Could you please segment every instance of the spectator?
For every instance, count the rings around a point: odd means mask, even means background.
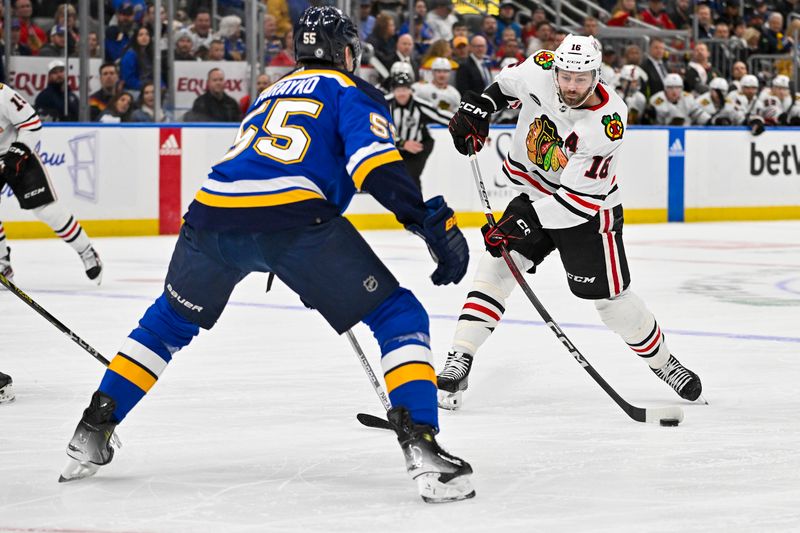
[[[228,16],[237,16],[241,22],[245,16],[245,0],[217,0],[219,12],[224,18]]]
[[[199,59],[194,55],[193,48],[193,39],[189,31],[183,30],[178,32],[175,38],[175,50],[174,59],[177,61],[195,61]]]
[[[624,64],[642,65],[642,50],[639,46],[634,44],[631,44],[625,47],[623,55],[623,60]]]
[[[168,29],[166,9],[163,2],[160,9],[160,20],[161,28],[160,41],[157,48],[160,52],[165,52],[168,48]],[[154,4],[148,4],[143,16],[141,25],[147,27],[150,32],[151,36],[155,36],[155,25],[156,23],[155,8]]]
[[[209,61],[225,61],[225,46],[224,42],[220,39],[214,39],[210,43],[204,60]]]
[[[648,0],[648,7],[641,12],[641,20],[646,23],[667,30],[672,30],[676,29],[670,18],[665,10],[664,0]]]
[[[235,15],[229,15],[224,17],[220,21],[218,36],[223,40],[224,46],[224,59],[231,61],[242,61],[246,59],[246,46],[242,36],[241,19]]]
[[[285,0],[288,7],[289,20],[292,22],[292,26],[298,21],[303,13],[310,5],[310,0]],[[334,3],[332,0],[316,0],[314,1],[323,3],[327,2]]]
[[[55,59],[48,64],[48,86],[36,96],[34,107],[43,122],[73,122],[78,120],[79,114],[79,100],[77,96],[66,88],[65,64],[61,59]],[[65,114],[65,90],[67,94],[67,111]]]
[[[193,39],[193,51],[196,55],[198,50],[201,46],[209,50],[210,44],[214,38],[211,31],[211,16],[210,11],[206,8],[199,8],[195,16],[193,25],[188,29]]]
[[[120,76],[123,82],[123,87],[129,91],[139,91],[143,83],[149,81],[153,81],[153,46],[149,29],[143,26],[137,30],[135,39],[123,56],[120,63]]]
[[[742,37],[746,43],[747,49],[747,55],[758,54],[761,40],[761,32],[757,28],[749,27],[745,29]]]
[[[713,66],[709,60],[709,51],[707,45],[703,43],[697,43],[692,54],[692,60],[688,63],[685,76],[685,89],[695,94],[700,94],[708,90],[708,84],[713,78],[721,76],[720,72]]]
[[[106,61],[119,61],[127,49],[130,43],[134,33],[134,9],[132,3],[127,1],[122,3],[116,12],[116,24],[108,27],[106,31],[105,47]]]
[[[414,43],[412,37],[408,34],[403,34],[397,38],[395,54],[391,61],[390,65],[396,62],[404,62],[411,65],[415,78],[418,77],[420,65],[419,61],[415,56]]]
[[[500,37],[498,30],[498,21],[493,15],[487,15],[482,19],[481,31],[479,35],[483,36],[487,42],[487,55],[492,56],[495,54],[495,43]]]
[[[452,27],[453,38],[460,36],[464,37],[469,38],[470,32],[465,22],[461,20],[457,20]]]
[[[18,19],[13,19],[11,26],[11,55],[18,56],[31,56],[33,53],[30,47],[20,43],[21,24]]]
[[[654,94],[664,89],[663,81],[668,73],[667,65],[665,60],[666,48],[664,41],[655,37],[651,39],[647,54],[641,63],[641,66],[646,75],[646,82],[642,88],[644,95],[648,98]]]
[[[267,13],[264,17],[264,29],[265,51],[264,64],[268,65],[271,61],[283,48],[283,42],[277,33],[277,23],[275,17]]]
[[[386,97],[396,130],[395,143],[409,174],[420,188],[420,177],[425,165],[426,161],[432,150],[434,141],[428,130],[428,124],[437,123],[445,126],[449,124],[450,115],[439,110],[427,101],[415,97],[411,88],[413,81],[409,73],[400,71],[392,75],[391,83],[392,93]]]
[[[145,0],[113,0],[112,7],[118,13],[120,9],[127,5],[130,5],[132,10],[133,19],[135,23],[140,24],[143,18],[147,5]]]
[[[581,34],[585,36],[589,36],[597,38],[599,31],[599,23],[598,19],[592,16],[586,16],[583,21],[583,24]]]
[[[488,68],[486,54],[487,47],[485,38],[479,35],[475,35],[470,42],[470,54],[466,61],[461,65],[456,74],[456,82],[455,86],[459,93],[463,95],[468,91],[474,91],[480,93],[492,82],[492,75]]]
[[[450,83],[450,79],[452,71],[452,67],[449,60],[443,57],[439,57],[434,59],[431,66],[432,74],[432,82],[428,83],[421,81],[413,84],[412,89],[415,95],[430,102],[440,110],[448,113],[451,115],[457,111],[460,103],[460,93]]]
[[[260,94],[263,90],[270,86],[271,82],[270,77],[266,74],[262,73],[256,77],[256,95]],[[240,99],[239,104],[240,110],[243,117],[247,112],[251,103],[251,98],[249,94],[246,94]]]
[[[602,62],[600,71],[601,79],[611,86],[615,86],[618,75],[617,71],[618,69],[618,59],[615,48],[608,44],[602,48]]]
[[[105,123],[115,123],[130,122],[132,112],[133,96],[128,92],[123,91],[116,95],[99,117],[98,122]]]
[[[527,55],[531,55],[540,50],[556,50],[555,39],[555,34],[553,26],[549,21],[545,20],[539,23],[536,29],[536,36],[529,39],[526,51]]]
[[[763,31],[761,36],[759,48],[761,53],[770,54],[785,54],[791,52],[791,41],[784,32],[784,18],[782,14],[778,12],[773,12],[768,16],[766,27]]]
[[[454,68],[458,68],[458,66],[468,59],[470,51],[469,50],[469,40],[463,37],[453,38],[453,45],[451,55],[456,64]]]
[[[609,26],[623,27],[632,25],[629,19],[637,19],[639,18],[636,0],[618,0],[612,11],[611,9],[612,17],[605,23]]]
[[[87,34],[88,49],[89,57],[98,59],[101,58],[98,33],[94,31],[92,31]]]
[[[706,4],[698,4],[695,10],[698,28],[698,40],[704,40],[714,38],[714,29],[711,8]]]
[[[521,52],[519,48],[519,42],[512,28],[507,27],[503,30],[503,34],[501,43],[494,58],[495,65],[502,69],[505,58],[514,60],[508,62],[513,63],[524,61],[525,57]]]
[[[388,70],[394,62],[394,58],[397,40],[395,22],[391,15],[384,13],[380,13],[376,18],[376,23],[373,31],[366,41],[373,46],[374,54],[378,61]]]
[[[282,38],[285,36],[286,32],[292,29],[293,23],[289,13],[289,8],[286,0],[266,0],[268,14],[272,15],[275,18],[277,27],[276,34]]]
[[[414,49],[417,54],[420,55],[424,54],[432,43],[432,32],[425,22],[424,17],[416,14],[413,23],[413,31],[411,34],[414,44]],[[404,34],[405,32],[401,30],[400,35]],[[403,27],[403,28],[407,27],[407,22]]]
[[[58,25],[54,25],[50,32],[50,41],[39,49],[39,55],[42,57],[62,57],[65,55],[66,37],[66,29],[62,26]],[[67,51],[69,56],[76,56],[76,50],[74,47]]]
[[[31,51],[33,55],[38,55],[38,51],[47,41],[46,32],[32,21],[33,11],[32,0],[17,0],[14,5],[14,14],[17,18],[20,26],[19,45],[28,47]]]
[[[666,76],[664,80],[664,90],[652,95],[649,102],[652,123],[663,125],[675,125],[706,124],[710,118],[709,114],[702,110],[692,95],[683,90],[684,80],[677,74],[673,73]]]
[[[89,96],[90,116],[91,121],[97,121],[100,115],[106,108],[119,91],[119,77],[116,65],[110,61],[102,64],[99,69],[100,85],[100,89],[93,93]]]
[[[155,119],[155,85],[151,82],[146,82],[143,86],[136,104],[136,108],[132,112],[130,116],[130,121],[135,122],[163,122],[167,119],[162,108],[159,111],[158,119]]]
[[[676,29],[681,30],[691,29],[693,24],[690,0],[672,0],[672,4],[667,12],[670,20]]]
[[[740,15],[740,0],[724,0],[724,10],[717,20],[727,23],[732,29],[738,24],[743,23],[743,19]]]
[[[237,101],[225,93],[225,76],[221,69],[214,68],[209,71],[206,86],[206,92],[198,97],[194,102],[191,110],[185,120],[199,122],[238,122],[242,116]]]
[[[516,8],[513,2],[509,0],[501,0],[499,7],[499,12],[497,18],[497,31],[495,37],[495,44],[499,46],[502,42],[503,31],[507,28],[512,28],[515,33],[516,39],[521,39],[522,35],[522,28],[514,19],[516,12]]]
[[[426,4],[424,0],[417,0],[414,5],[415,14],[414,17],[414,23],[420,25],[419,32],[420,41],[430,43],[433,38],[433,34],[430,28],[425,21],[428,12]],[[407,16],[398,32],[399,34],[410,33],[414,34],[414,32],[409,31],[408,27]],[[415,35],[415,42],[417,42],[417,38]]]
[[[547,20],[547,15],[543,8],[538,7],[533,10],[531,19],[523,25],[523,38],[522,36],[523,43],[526,48],[529,46],[529,42],[531,38],[537,37],[537,29],[540,23]]]
[[[452,0],[432,0],[431,5],[431,11],[427,14],[426,21],[432,32],[432,40],[443,39],[451,42],[453,37],[452,28],[453,24],[457,22],[458,18],[452,13],[453,9]]]
[[[284,38],[285,44],[284,48],[274,57],[270,63],[270,66],[283,67],[294,67],[296,63],[295,59],[293,30],[290,29],[286,34]]]
[[[741,82],[742,78],[748,74],[747,64],[742,61],[737,61],[732,64],[731,80],[731,84],[733,88],[737,91],[741,91]]]
[[[75,49],[80,38],[80,35],[77,26],[77,13],[75,8],[73,5],[66,3],[61,3],[57,8],[54,16],[55,26],[61,26],[66,28],[67,43],[68,49]]]
[[[359,33],[359,37],[362,42],[366,42],[367,39],[373,31],[377,19],[372,14],[372,0],[360,0],[359,7],[359,21],[358,25]]]

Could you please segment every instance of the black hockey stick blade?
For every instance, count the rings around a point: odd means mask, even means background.
[[[357,413],[357,420],[364,426],[373,428],[389,430],[393,430],[393,428],[390,424],[386,419],[369,414],[363,413]]]

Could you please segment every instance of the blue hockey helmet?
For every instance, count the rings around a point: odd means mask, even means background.
[[[353,71],[360,63],[361,47],[358,31],[352,20],[336,7],[328,6],[310,7],[303,12],[294,32],[295,60],[310,63],[329,63],[341,67],[345,67],[345,48],[350,47],[353,58]]]

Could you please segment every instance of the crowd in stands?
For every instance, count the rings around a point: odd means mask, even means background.
[[[363,45],[362,65],[374,68],[386,93],[390,92],[392,67],[397,63],[409,65],[415,90],[442,110],[452,112],[453,96],[468,90],[482,91],[499,69],[521,61],[540,50],[554,50],[569,32],[597,36],[603,51],[603,80],[623,94],[631,110],[629,122],[644,124],[750,124],[754,132],[770,124],[794,124],[800,121],[790,78],[794,69],[790,60],[771,62],[768,71],[748,72],[748,58],[764,54],[785,57],[795,50],[794,36],[800,31],[800,0],[707,0],[597,0],[611,14],[585,17],[580,28],[557,27],[543,8],[525,9],[507,0],[500,1],[497,15],[458,15],[451,0],[416,0],[411,18],[404,10],[408,3],[394,0],[358,0],[356,18]],[[167,53],[167,19],[164,7],[157,18],[152,4],[146,0],[105,0],[105,20],[99,21],[97,5],[91,5],[91,21],[87,29],[78,27],[75,1],[66,4],[52,0],[12,0],[12,55],[62,57],[66,46],[70,56],[77,54],[77,44],[86,37],[92,57],[100,57],[99,24],[105,27],[104,61],[100,71],[101,89],[91,95],[92,120],[105,121],[162,120],[154,115],[153,56]],[[219,20],[212,21],[209,0],[177,0],[173,28],[174,56],[177,61],[248,61],[243,29],[245,0],[217,0]],[[292,24],[309,4],[309,0],[264,0],[264,66],[292,67],[294,63]],[[224,93],[224,73],[210,70],[206,90],[188,116],[189,120],[240,120],[243,102],[237,102]],[[698,30],[697,39],[671,35],[625,40],[602,38],[602,27],[641,27],[643,23],[665,30]],[[53,61],[48,77],[48,99],[63,93],[63,67]],[[62,107],[46,117],[52,120],[69,120]],[[514,122],[512,109],[496,117],[499,122]],[[156,19],[161,26],[161,42],[152,42]],[[267,86],[271,81],[262,74],[258,85]]]

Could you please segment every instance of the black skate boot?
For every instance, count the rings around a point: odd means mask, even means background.
[[[428,503],[443,503],[471,498],[475,496],[469,477],[472,473],[472,468],[467,462],[444,451],[437,443],[434,436],[435,432],[431,426],[414,424],[407,410],[403,407],[390,409],[387,414],[388,420],[398,435],[398,440],[405,456],[408,474],[417,482],[419,492],[423,500]]]
[[[669,385],[683,398],[690,401],[694,401],[698,399],[702,392],[702,386],[701,381],[698,375],[686,368],[671,354],[668,361],[663,367],[656,369],[651,369],[657,376]]]
[[[440,408],[451,410],[456,410],[460,408],[462,404],[462,392],[466,390],[468,386],[468,377],[473,360],[473,356],[465,353],[454,351],[448,353],[444,368],[441,373],[437,375],[437,386],[439,390],[438,397],[438,404]]]
[[[0,403],[5,403],[13,401],[15,397],[13,390],[13,381],[10,376],[0,372]]]
[[[82,261],[83,262],[87,277],[98,285],[101,285],[102,278],[103,264],[94,248],[91,245],[79,254]]]
[[[10,249],[9,247],[8,252],[5,256],[0,257],[0,272],[8,281],[13,282],[14,273],[10,261]],[[0,289],[4,289],[4,286],[0,286]]]
[[[100,466],[108,464],[113,459],[114,453],[113,445],[119,448],[121,444],[113,431],[118,424],[110,419],[116,407],[115,400],[97,390],[93,395],[89,406],[85,411],[67,448],[67,454],[70,458],[58,482],[65,482],[80,479],[94,475]]]

